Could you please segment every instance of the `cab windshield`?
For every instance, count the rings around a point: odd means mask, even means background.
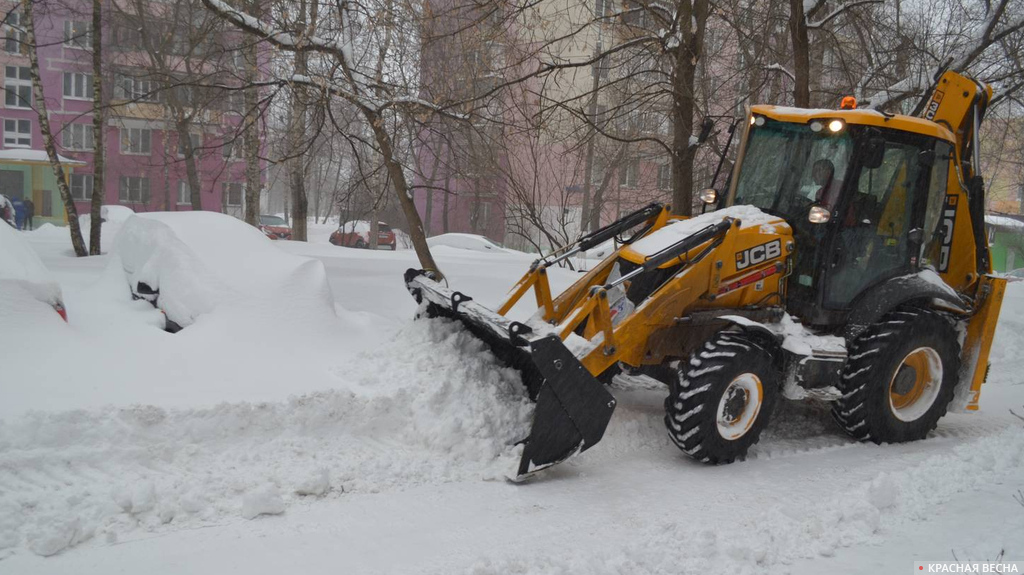
[[[832,131],[825,121],[817,121],[806,124],[784,123],[759,116],[758,121],[764,123],[751,125],[733,200],[732,205],[753,205],[768,213],[782,217],[791,223],[806,219],[809,207],[814,203],[819,203],[830,209],[835,205],[848,170],[854,146],[853,140],[845,126],[838,123],[840,130]]]

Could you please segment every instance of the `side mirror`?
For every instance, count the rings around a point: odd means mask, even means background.
[[[706,204],[710,205],[716,203],[718,199],[718,195],[717,190],[712,188],[708,188],[701,191],[698,196],[701,201]]]
[[[864,153],[864,158],[863,162],[864,166],[870,169],[876,169],[882,165],[884,159],[885,147],[885,140],[881,137],[870,137]]]
[[[698,144],[704,143],[708,138],[714,126],[714,121],[709,117],[705,117],[702,123],[700,132],[697,139]]]

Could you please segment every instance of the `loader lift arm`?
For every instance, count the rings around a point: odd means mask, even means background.
[[[654,229],[664,226],[668,219],[670,207],[660,203],[652,203],[625,216],[595,231],[583,236],[574,242],[558,249],[552,253],[533,262],[527,272],[513,287],[509,296],[496,311],[500,315],[506,315],[530,289],[534,289],[538,309],[543,310],[543,320],[549,322],[556,321],[558,310],[553,300],[546,270],[550,266],[555,265],[579,253],[590,249],[622,234],[644,223],[645,227],[624,242],[626,244]]]

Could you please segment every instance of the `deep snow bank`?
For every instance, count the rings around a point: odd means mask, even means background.
[[[499,365],[484,345],[449,321],[433,320],[412,323],[385,346],[335,367],[336,389],[297,397],[278,403],[224,403],[208,409],[166,409],[154,406],[113,407],[57,413],[34,413],[0,424],[0,557],[23,545],[44,556],[101,535],[108,542],[139,528],[147,530],[175,529],[277,512],[303,497],[340,495],[343,491],[378,492],[424,483],[471,479],[501,479],[518,463],[513,443],[526,435],[533,409],[515,372]]]
[[[319,261],[286,253],[277,248],[260,231],[230,216],[208,212],[148,213],[129,217],[118,232],[114,244],[112,265],[122,265],[129,285],[136,287],[140,281],[160,292],[158,303],[170,319],[183,326],[192,325],[198,317],[224,305],[243,305],[259,309],[261,314],[287,316],[296,312],[333,315],[333,300],[323,264]]]
[[[26,292],[39,301],[50,305],[62,301],[61,289],[36,253],[24,238],[22,233],[3,223],[0,227],[0,293],[5,294],[17,290]]]

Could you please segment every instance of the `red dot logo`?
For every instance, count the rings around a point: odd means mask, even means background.
[[[923,570],[923,566],[919,566],[919,570]]]

